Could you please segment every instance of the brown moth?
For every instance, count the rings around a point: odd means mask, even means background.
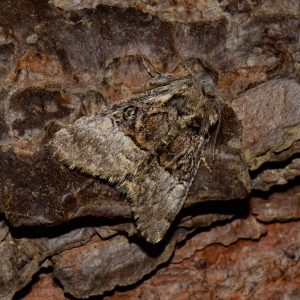
[[[72,169],[76,168],[85,173],[103,178],[116,184],[117,188],[126,194],[130,200],[133,214],[138,229],[148,242],[156,243],[162,240],[174,219],[182,208],[188,192],[199,166],[203,150],[220,118],[220,97],[211,80],[196,80],[191,76],[181,78],[170,80],[137,96],[94,115],[82,117],[72,124],[58,131],[50,143],[50,148],[57,159],[66,164]]]

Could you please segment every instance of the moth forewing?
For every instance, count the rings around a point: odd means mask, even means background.
[[[201,81],[197,82],[189,75],[183,78],[175,79],[161,86],[143,92],[128,100],[92,116],[82,117],[72,124],[58,131],[50,143],[50,148],[57,159],[66,164],[71,168],[77,168],[88,174],[106,179],[112,182],[116,182],[119,189],[127,194],[130,200],[134,217],[139,231],[150,243],[156,243],[163,239],[171,224],[183,206],[186,196],[198,169],[204,147],[210,136],[209,132],[218,120],[220,116],[219,96],[212,82]],[[209,95],[204,91],[209,89]]]

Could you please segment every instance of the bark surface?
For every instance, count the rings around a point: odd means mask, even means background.
[[[300,49],[299,41],[300,21],[300,4],[297,0],[235,1],[171,1],[65,0],[2,0],[0,4],[0,210],[1,214],[0,239],[0,299],[7,299],[52,299],[85,298],[102,295],[106,299],[298,299],[300,295]],[[46,146],[56,131],[83,116],[98,112],[149,88],[152,78],[143,65],[144,57],[160,72],[183,76],[187,72],[179,63],[186,60],[200,78],[207,75],[214,80],[222,97],[222,117],[217,142],[208,145],[183,209],[164,242],[153,247],[138,237],[127,198],[107,182],[70,169],[53,158]]]

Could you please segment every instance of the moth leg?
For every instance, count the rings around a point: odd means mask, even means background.
[[[173,74],[169,73],[162,73],[160,72],[156,69],[154,67],[148,59],[146,59],[143,55],[142,60],[142,62],[145,68],[149,74],[152,78],[151,82],[150,80],[150,85],[152,86],[164,84],[169,82],[174,76]]]
[[[212,172],[212,170],[209,166],[205,158],[206,157],[201,157],[201,159],[200,159],[203,163],[204,165],[211,174]]]
[[[148,59],[145,58],[147,57],[142,56],[142,62],[146,70],[152,78],[160,77],[162,74],[162,73],[155,69],[151,63]]]

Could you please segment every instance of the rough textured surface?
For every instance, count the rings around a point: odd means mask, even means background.
[[[271,80],[245,92],[241,97],[236,98],[233,102],[233,106],[238,118],[242,120],[243,126],[243,146],[245,157],[250,166],[250,170],[256,170],[264,163],[269,162],[286,160],[299,151],[300,130],[299,126],[300,114],[300,85],[293,80],[281,79]]]
[[[252,184],[252,188],[256,190],[268,191],[272,187],[278,185],[284,185],[296,179],[300,174],[300,158],[295,158],[287,161],[284,166],[280,167],[276,166],[273,168],[266,169],[261,172],[253,179]]]
[[[269,233],[257,242],[245,241],[239,241],[229,247],[216,244],[209,246],[202,251],[203,244],[198,237],[192,238],[188,244],[183,246],[178,253],[179,257],[175,255],[167,267],[157,272],[155,276],[147,280],[141,285],[129,291],[123,292],[118,292],[113,296],[109,296],[104,299],[176,299],[275,299],[295,299],[299,298],[300,268],[299,238],[300,232],[299,222],[295,223],[277,224],[262,227]],[[190,252],[191,242],[194,246],[194,252]]]
[[[141,247],[133,243],[129,243],[125,237],[118,236],[106,241],[94,238],[86,245],[63,252],[54,258],[54,275],[60,281],[63,286],[65,291],[77,297],[81,297],[85,298],[92,295],[101,294],[112,289],[116,286],[122,286],[134,283],[143,275],[147,274],[154,269],[156,265],[168,260],[173,251],[175,240],[179,238],[176,234],[168,243],[166,247],[161,249],[154,246]],[[193,256],[196,251],[200,251],[210,244],[221,243],[224,245],[229,245],[235,242],[239,239],[257,239],[266,232],[266,229],[253,218],[246,220],[236,220],[229,225],[219,226],[208,232],[204,232],[197,235],[187,242],[185,246],[177,250],[175,257],[172,260],[173,263],[178,263]],[[182,237],[184,237],[183,232],[178,232]]]
[[[67,298],[65,297],[63,292],[57,284],[55,284],[54,279],[52,274],[46,273],[45,275],[44,273],[39,276],[38,280],[33,287],[26,295],[26,296],[22,297],[23,300],[43,300],[47,299],[60,300],[66,300]]]
[[[106,299],[171,299],[299,299],[299,190],[300,108],[299,91],[300,49],[299,45],[300,13],[299,1],[277,0],[255,1],[171,1],[33,0],[2,0],[0,6],[0,209],[5,218],[0,227],[1,252],[0,293],[1,299],[9,299],[26,285],[17,298],[41,294],[44,275],[40,274],[40,282],[36,273],[46,270],[48,278],[52,278],[54,269],[70,293],[85,297],[115,287],[113,291],[105,295]],[[207,76],[213,79],[222,96],[223,111],[214,160],[212,154],[213,144],[208,146],[182,212],[176,220],[165,242],[158,247],[170,250],[156,259],[147,252],[148,246],[136,238],[136,229],[132,222],[130,206],[124,197],[105,181],[90,177],[69,169],[52,158],[46,146],[56,131],[82,117],[102,110],[150,87],[154,82],[142,63],[142,57],[146,57],[158,71],[183,76],[187,71],[178,64],[185,59],[200,78]],[[110,266],[106,259],[99,261],[104,244],[107,257],[117,253],[125,258],[131,254],[130,263],[134,266],[135,252],[141,262],[134,273],[122,259],[118,268],[118,280],[109,282],[93,281],[93,271],[98,276],[101,271],[93,267]],[[63,265],[73,252],[85,257],[83,261],[76,260],[69,273]],[[53,296],[62,297],[62,286],[53,286]],[[114,286],[126,285],[126,278],[135,285],[119,288]],[[122,241],[123,247],[115,248],[113,241]],[[95,260],[83,255],[92,252],[94,247]],[[30,291],[29,283],[32,277],[35,283]],[[179,229],[183,234],[175,242]],[[166,263],[155,272],[162,260]],[[171,263],[167,261],[175,250]],[[72,270],[81,276],[74,278]],[[36,226],[24,229],[23,225]]]
[[[251,198],[251,208],[252,212],[256,217],[259,220],[263,222],[286,221],[300,218],[300,189],[299,185],[295,185],[288,189],[284,189],[279,192],[275,192],[268,196],[262,197],[255,197]]]
[[[91,240],[84,246],[65,251],[54,258],[54,275],[60,282],[63,286],[65,291],[79,298],[85,298],[94,295],[104,294],[103,292],[112,290],[117,286],[124,286],[132,284],[138,281],[147,274],[156,269],[157,266],[169,260],[173,252],[178,236],[176,233],[165,247],[161,247],[155,248],[149,245],[142,247],[135,243],[129,243],[126,237],[118,236],[114,237],[106,241],[96,238]]]
[[[272,0],[251,2],[247,1],[243,2],[233,1],[215,1],[217,0],[206,1],[202,0],[198,1],[186,1],[182,0],[176,1],[176,5],[169,1],[165,0],[161,1],[141,0],[123,0],[49,0],[55,5],[65,10],[74,10],[86,8],[94,8],[98,5],[101,4],[127,8],[130,7],[138,8],[144,12],[155,15],[164,20],[176,22],[191,22],[208,21],[212,22],[221,19],[227,11],[240,11],[240,12],[252,10],[258,14],[270,15],[273,16],[279,13],[282,15],[295,16],[299,16],[300,10],[299,2],[296,0],[291,1],[287,0],[282,1],[278,0]]]
[[[3,233],[3,238],[0,244],[0,254],[1,258],[0,277],[1,278],[0,289],[1,299],[11,299],[13,295],[31,281],[32,277],[40,268],[43,262],[46,258],[58,253],[65,249],[71,248],[87,242],[96,232],[91,228],[83,229],[76,229],[56,237],[42,237],[33,239],[27,238],[14,238],[5,227],[2,221],[1,232],[6,232],[6,237]]]

